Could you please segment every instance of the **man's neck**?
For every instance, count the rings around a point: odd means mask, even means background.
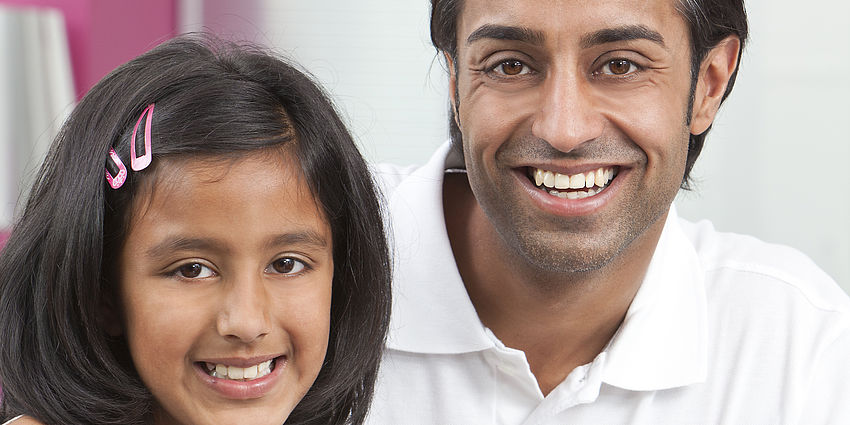
[[[603,349],[617,331],[643,279],[663,225],[663,218],[601,269],[588,272],[572,273],[557,273],[542,271],[520,260],[503,261],[519,257],[507,247],[473,196],[464,174],[446,175],[443,196],[447,230],[456,262],[470,298],[482,322],[507,346],[524,351],[543,395],[547,394],[578,366],[591,362]]]

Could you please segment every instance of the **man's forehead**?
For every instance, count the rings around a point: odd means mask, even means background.
[[[497,38],[521,40],[540,45],[548,38],[569,36],[581,41],[582,45],[595,44],[605,37],[622,38],[622,34],[605,33],[604,29],[624,29],[636,36],[659,42],[659,36],[673,27],[682,25],[684,21],[677,8],[678,0],[512,0],[463,0],[463,6],[458,17],[458,43],[465,44],[484,38]]]

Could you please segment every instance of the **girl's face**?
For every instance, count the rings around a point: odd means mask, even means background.
[[[240,423],[281,425],[313,383],[323,363],[328,343],[333,267],[331,230],[290,155],[263,152],[250,155],[235,162],[209,160],[161,161],[155,186],[136,201],[127,238],[119,258],[120,300],[123,311],[123,329],[137,373],[156,399],[155,423],[210,424]]]

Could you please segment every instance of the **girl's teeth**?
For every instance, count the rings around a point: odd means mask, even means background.
[[[207,371],[210,375],[221,379],[242,380],[253,380],[267,375],[271,372],[273,359],[256,365],[245,368],[221,364],[205,363]]]
[[[230,379],[239,380],[244,378],[244,374],[245,368],[230,366],[228,366],[228,379]]]
[[[244,370],[243,377],[246,379],[253,379],[257,377],[258,375],[258,370],[257,366],[254,366],[247,368]]]

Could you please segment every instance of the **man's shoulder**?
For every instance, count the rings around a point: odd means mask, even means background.
[[[799,423],[802,417],[806,423],[834,423],[836,418],[850,418],[850,407],[845,403],[850,391],[850,370],[843,366],[850,351],[850,297],[806,255],[792,247],[766,242],[752,236],[717,231],[709,221],[693,223],[680,219],[681,228],[694,247],[704,279],[704,285],[709,373],[707,384],[711,391],[710,397],[727,392],[731,388],[760,388],[761,401],[771,399],[784,406],[782,415],[791,423]],[[739,393],[740,400],[751,400],[750,395]]]
[[[808,256],[796,249],[785,245],[769,243],[748,235],[717,231],[709,221],[702,221],[695,223],[680,218],[682,229],[693,244],[707,278],[706,284],[709,291],[712,285],[729,286],[738,294],[750,293],[763,299],[775,296],[789,297],[823,311],[839,312],[850,319],[850,298],[833,279],[814,263]]]

